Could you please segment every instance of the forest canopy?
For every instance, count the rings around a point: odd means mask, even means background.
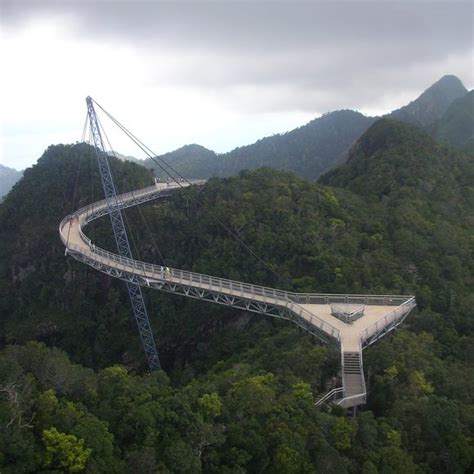
[[[389,119],[376,122],[353,148],[347,162],[314,184],[290,174],[267,169],[243,172],[234,177],[210,180],[202,190],[184,190],[162,204],[151,203],[141,207],[150,232],[169,266],[293,290],[344,293],[399,293],[416,295],[419,310],[397,331],[364,352],[369,395],[368,403],[356,418],[347,418],[339,408],[314,409],[314,398],[328,389],[340,366],[338,347],[322,344],[289,323],[147,290],[146,297],[165,371],[148,375],[123,285],[65,256],[56,231],[59,221],[74,208],[98,199],[102,195],[92,149],[85,144],[50,146],[36,166],[28,170],[0,207],[0,309],[1,313],[0,392],[0,464],[2,472],[170,472],[367,473],[468,472],[473,469],[474,394],[474,213],[474,156],[436,143],[422,131]],[[158,262],[161,258],[136,209],[126,210],[136,253],[145,261]],[[135,164],[111,160],[119,189],[125,191],[152,183],[149,171]],[[109,224],[105,218],[85,230],[100,244],[113,249]],[[279,278],[244,249],[217,223],[216,216],[270,265]]]

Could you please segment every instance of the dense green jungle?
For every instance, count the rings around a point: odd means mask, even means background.
[[[204,187],[182,190],[163,202],[158,201],[125,211],[135,257],[143,260],[228,278],[302,292],[416,294],[418,307],[401,327],[363,352],[369,400],[356,417],[348,417],[340,407],[314,408],[314,398],[328,390],[341,365],[337,346],[324,344],[291,323],[150,290],[145,295],[164,370],[148,374],[124,284],[67,257],[57,234],[60,220],[76,208],[102,198],[102,192],[93,148],[86,144],[51,146],[9,193],[0,208],[0,471],[5,474],[29,472],[158,473],[465,473],[474,471],[474,154],[441,144],[414,126],[385,118],[374,123],[351,149],[347,161],[312,183],[291,173],[261,168],[225,178],[211,178]],[[123,192],[152,183],[151,172],[138,164],[111,159],[117,187]],[[105,217],[84,229],[99,244],[114,250],[109,220]],[[268,266],[249,253],[220,223],[239,236]]]

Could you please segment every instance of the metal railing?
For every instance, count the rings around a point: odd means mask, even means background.
[[[360,338],[362,342],[364,342],[371,337],[375,335],[386,328],[394,323],[404,317],[404,315],[416,306],[416,302],[414,297],[410,297],[407,301],[407,299],[399,304],[399,306],[393,311],[384,316],[383,318],[377,321],[360,332]]]
[[[366,395],[364,392],[363,394],[359,394],[350,396],[349,397],[345,397],[339,401],[336,403],[344,408],[347,408],[355,406],[362,405],[366,403]]]
[[[70,252],[76,252],[93,260],[111,267],[141,276],[148,279],[189,286],[238,297],[275,305],[286,308],[290,311],[338,341],[340,340],[340,331],[336,328],[287,298],[287,293],[283,291],[205,275],[188,271],[151,264],[123,257],[93,245],[88,237],[80,231],[81,237],[87,247],[77,245],[70,242],[67,247]],[[66,243],[65,238],[61,232],[62,242]],[[168,270],[170,276],[167,278]]]
[[[202,274],[179,269],[171,268],[167,274],[166,267],[139,261],[121,256],[95,246],[82,230],[82,226],[108,212],[108,203],[103,200],[81,208],[62,220],[60,224],[60,236],[63,243],[69,251],[78,253],[86,256],[90,259],[107,266],[141,276],[150,280],[169,281],[175,284],[186,285],[234,296],[266,303],[270,303],[287,309],[338,341],[341,341],[340,331],[335,327],[311,313],[300,305],[305,304],[318,304],[325,305],[335,303],[344,304],[383,305],[399,305],[407,301],[408,296],[323,294],[317,293],[301,294]],[[113,204],[122,208],[151,200],[161,196],[167,196],[167,191],[178,189],[177,185],[160,188],[154,185],[143,189],[119,195]],[[84,246],[77,245],[68,241],[68,232],[64,232],[67,224],[77,217],[79,234]],[[367,334],[372,326],[362,332],[361,336]],[[190,184],[201,184],[205,181],[199,180]],[[389,317],[398,310],[396,310],[385,317]]]
[[[406,301],[409,296],[399,295],[361,295],[353,294],[349,295],[341,294],[297,293],[289,293],[293,301],[299,304],[346,304],[369,305],[399,306],[401,304]]]
[[[314,404],[317,407],[330,400],[334,400],[334,399],[338,398],[338,396],[344,392],[344,388],[342,387],[338,387],[331,390],[321,397],[316,400]]]
[[[363,397],[363,403],[365,403],[367,394],[367,391],[365,377],[363,363],[362,346],[362,342],[360,338],[359,341],[359,345],[360,363],[361,377],[362,381],[363,393],[361,394]]]

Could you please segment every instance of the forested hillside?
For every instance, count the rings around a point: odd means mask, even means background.
[[[207,178],[211,176],[228,176],[235,175],[243,169],[254,169],[262,166],[266,166],[285,171],[292,171],[301,176],[313,180],[345,159],[345,155],[351,146],[372,123],[374,119],[350,110],[341,110],[325,114],[319,118],[313,120],[305,125],[286,133],[263,138],[252,145],[239,147],[227,153],[217,155],[213,152],[197,145],[189,145],[160,157],[175,168],[181,174],[187,177],[198,178]],[[146,160],[146,166],[154,169],[158,177],[166,177],[160,167],[151,160]]]
[[[439,121],[434,124],[432,128],[432,134],[438,141],[466,151],[474,152],[474,91],[471,91],[464,96],[454,101]]]
[[[1,332],[0,467],[6,473],[52,470],[67,472],[289,472],[364,473],[469,472],[473,470],[474,390],[473,352],[474,342],[474,156],[438,145],[426,134],[407,125],[383,119],[372,126],[351,151],[349,161],[314,185],[291,174],[263,169],[224,179],[213,179],[201,190],[184,190],[165,203],[141,206],[150,234],[136,209],[127,210],[137,257],[159,262],[158,244],[167,265],[299,291],[416,294],[419,312],[410,316],[405,326],[364,353],[370,401],[358,417],[349,420],[339,411],[315,410],[313,397],[327,390],[340,365],[337,348],[322,345],[288,323],[148,290],[146,296],[166,374],[144,375],[142,355],[123,285],[64,256],[57,232],[59,221],[72,209],[102,196],[91,148],[85,145],[51,147],[0,206],[0,292]],[[120,191],[142,186],[151,180],[147,171],[133,163],[112,162]],[[104,245],[112,245],[110,225],[104,218],[86,231]],[[237,233],[280,277],[250,255],[219,225],[218,220]]]
[[[62,218],[76,208],[95,200],[102,199],[103,194],[93,148],[82,144],[51,146],[32,168],[26,170],[22,179],[10,193],[0,207],[0,309],[2,317],[0,321],[0,342],[21,343],[32,339],[46,342],[67,349],[70,355],[82,354],[81,361],[91,366],[98,366],[116,361],[115,347],[115,333],[122,330],[110,323],[106,326],[101,326],[103,317],[114,315],[116,309],[111,282],[86,267],[71,267],[71,262],[64,258],[64,250],[58,236],[58,226]],[[150,184],[151,178],[147,170],[135,164],[112,160],[112,165],[118,188],[124,191]],[[75,194],[76,180],[79,185]]]
[[[212,151],[205,148],[199,145],[194,144],[192,145],[186,145],[178,149],[160,156],[159,158],[169,164],[183,176],[195,179],[205,179],[211,176],[218,174],[217,170],[220,169],[220,164],[221,158]],[[153,170],[156,176],[160,178],[168,178],[170,169],[166,167],[164,169],[156,164],[156,161],[147,158],[144,162],[144,166]]]
[[[286,133],[263,138],[250,145],[239,147],[227,153],[217,154],[198,145],[188,145],[159,157],[176,169],[180,174],[190,178],[207,178],[213,176],[221,177],[235,175],[245,169],[253,169],[263,166],[285,171],[292,171],[306,179],[313,180],[345,161],[350,147],[354,144],[376,119],[351,110],[340,110],[325,114],[298,128]],[[427,131],[437,140],[469,151],[469,142],[472,138],[473,118],[472,94],[468,94],[463,84],[457,77],[448,75],[440,79],[409,104],[386,115],[386,117],[414,125]],[[154,170],[157,176],[166,178],[166,174],[153,160],[147,159],[145,165]]]
[[[422,93],[419,97],[405,106],[390,113],[387,118],[394,119],[424,128],[428,128],[440,119],[454,101],[465,96],[467,92],[467,90],[457,76],[450,75],[446,75],[439,80]]]

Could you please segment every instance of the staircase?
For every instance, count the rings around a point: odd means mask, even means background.
[[[333,389],[329,392],[318,397],[315,401],[315,406],[319,406],[325,403],[334,403],[346,409],[353,409],[355,414],[356,407],[365,404],[366,400],[366,390],[362,360],[362,348],[358,351],[344,351],[341,353],[342,361],[342,370],[343,386]]]
[[[362,355],[361,351],[356,352],[342,352],[343,366],[343,377],[344,397],[338,404],[344,408],[348,408],[362,404],[364,404],[366,399],[366,392],[362,361]]]

